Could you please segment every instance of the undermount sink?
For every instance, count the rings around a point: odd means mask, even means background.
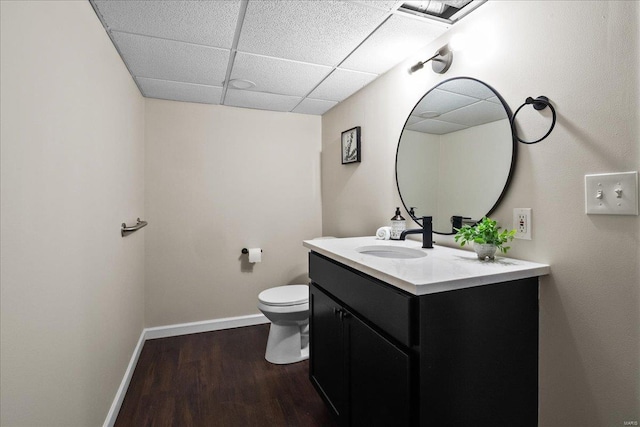
[[[420,250],[406,247],[387,245],[373,245],[371,246],[362,246],[355,249],[355,251],[360,253],[384,258],[407,259],[413,259],[425,257],[428,254]]]

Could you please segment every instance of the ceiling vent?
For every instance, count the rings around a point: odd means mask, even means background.
[[[448,24],[453,24],[455,23],[487,1],[488,0],[426,0],[422,1],[405,1],[397,10],[402,12],[423,18],[429,19]]]

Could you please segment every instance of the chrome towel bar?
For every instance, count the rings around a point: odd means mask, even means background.
[[[127,223],[122,223],[121,228],[121,236],[123,237],[144,227],[148,225],[148,221],[141,221],[140,218],[137,218],[137,223],[133,226],[129,227],[125,224]]]

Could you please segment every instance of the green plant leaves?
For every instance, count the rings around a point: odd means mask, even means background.
[[[454,237],[455,242],[460,242],[461,247],[468,243],[474,242],[480,244],[494,244],[502,253],[506,253],[510,248],[510,246],[503,246],[503,244],[514,239],[516,230],[504,230],[500,231],[502,228],[497,226],[497,222],[487,217],[483,217],[475,226],[465,225],[459,229],[456,229],[457,233]]]

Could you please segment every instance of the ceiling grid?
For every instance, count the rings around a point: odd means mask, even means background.
[[[450,25],[406,15],[397,11],[402,3],[395,0],[330,1],[226,0],[202,1],[89,0],[144,97],[308,114],[321,115],[445,32]],[[234,87],[233,81],[254,83],[243,88]]]

